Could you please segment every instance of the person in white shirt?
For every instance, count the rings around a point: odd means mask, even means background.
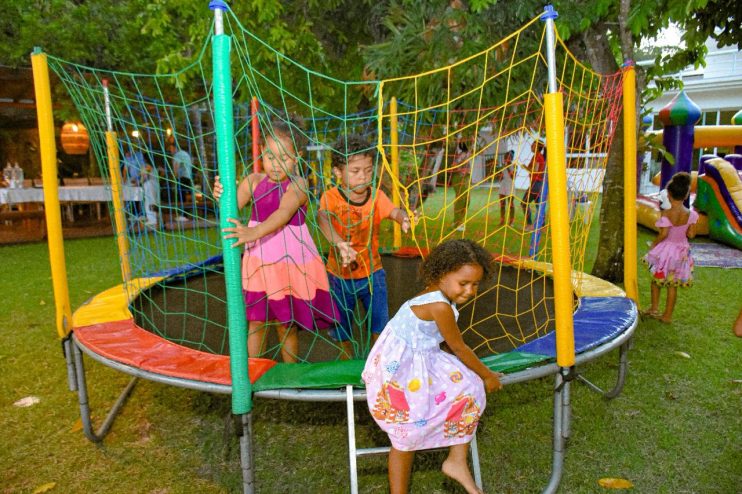
[[[179,213],[175,220],[179,222],[188,221],[188,218],[184,216],[183,206],[187,195],[193,186],[192,170],[193,166],[192,159],[188,152],[171,145],[172,159],[172,168],[175,176]]]
[[[144,208],[146,219],[145,225],[156,229],[159,225],[160,190],[159,181],[159,176],[157,168],[146,163],[140,171],[140,178],[143,189],[143,196]]]
[[[514,189],[515,164],[513,163],[514,151],[509,149],[503,156],[502,168],[499,172],[499,188],[500,218],[499,226],[504,225],[507,220],[508,225],[512,225],[515,218],[515,208],[513,199]]]

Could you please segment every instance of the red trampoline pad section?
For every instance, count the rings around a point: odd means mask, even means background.
[[[214,354],[188,348],[166,340],[137,326],[132,319],[85,326],[76,328],[74,334],[81,344],[95,353],[111,360],[157,374],[178,378],[224,385],[231,385],[230,356]],[[260,358],[249,358],[249,378],[253,383],[277,363],[273,360]]]

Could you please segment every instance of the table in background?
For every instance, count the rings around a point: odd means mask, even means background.
[[[100,203],[112,201],[111,185],[85,185],[83,186],[64,186],[58,187],[59,202],[67,206],[67,217],[70,222],[74,222],[72,206],[76,203],[97,203],[97,211],[98,219],[101,220]],[[32,188],[0,188],[0,205],[20,205],[26,203],[44,203],[44,193],[43,188],[30,187]],[[123,199],[127,202],[138,202],[143,200],[143,188],[126,185],[123,188]]]

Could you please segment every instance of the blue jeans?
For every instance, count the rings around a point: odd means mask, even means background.
[[[381,269],[371,274],[370,278],[350,279],[339,278],[328,273],[330,288],[340,314],[339,323],[332,336],[338,341],[347,341],[351,339],[354,316],[357,301],[360,300],[366,312],[366,317],[362,324],[370,329],[372,333],[377,334],[381,333],[389,319],[386,276],[385,271]]]

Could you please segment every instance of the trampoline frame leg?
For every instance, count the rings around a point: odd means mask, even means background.
[[[616,381],[613,388],[607,391],[604,390],[590,381],[580,374],[577,375],[577,379],[584,384],[590,389],[595,392],[602,395],[607,399],[612,399],[616,397],[622,392],[628,371],[628,352],[631,346],[632,340],[630,337],[628,340],[619,347],[619,363]]]
[[[556,375],[555,379],[554,398],[553,435],[553,449],[552,474],[549,483],[543,491],[543,494],[551,494],[556,493],[560,483],[563,471],[564,461],[566,450],[566,441],[569,436],[570,430],[571,411],[570,392],[570,381],[564,378],[568,375],[569,369],[562,368]]]
[[[252,434],[252,412],[249,413],[240,415],[240,421],[242,428],[242,433],[239,440],[240,444],[240,457],[243,481],[243,494],[254,494],[254,460]]]
[[[85,372],[82,353],[76,344],[69,345],[73,358],[73,367],[84,434],[91,442],[101,442],[109,431],[116,417],[131,393],[138,380],[138,377],[133,377],[124,389],[108,413],[105,419],[98,430],[94,432],[91,419]],[[70,358],[67,354],[65,358]]]
[[[78,387],[77,386],[76,376],[74,360],[72,347],[73,345],[71,334],[63,340],[62,344],[63,352],[65,357],[68,383],[68,387],[70,391],[77,391]]]

